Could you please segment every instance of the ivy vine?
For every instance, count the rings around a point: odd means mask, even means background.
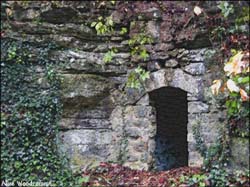
[[[67,159],[62,157],[59,152],[58,135],[58,123],[62,110],[62,106],[60,96],[60,78],[53,69],[53,63],[48,60],[48,51],[55,46],[51,45],[41,45],[37,61],[33,62],[30,50],[35,48],[32,44],[19,42],[10,39],[6,39],[1,41],[1,51],[3,52],[1,56],[1,148],[1,182],[12,182],[16,185],[20,182],[46,182],[53,186],[62,186],[60,187],[76,186],[75,182],[77,177],[74,177],[69,169]],[[42,68],[43,73],[36,73],[38,65]],[[40,84],[40,78],[45,80],[46,84]]]

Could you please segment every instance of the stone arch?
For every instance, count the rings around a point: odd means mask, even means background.
[[[145,86],[146,91],[148,92],[164,87],[170,86],[175,88],[179,88],[185,91],[189,94],[189,96],[197,97],[197,99],[201,99],[203,95],[203,80],[201,77],[193,76],[189,74],[184,72],[182,69],[178,68],[176,69],[162,69],[158,71],[151,73],[150,77],[151,78],[146,81]]]
[[[186,132],[187,149],[188,153],[184,155],[188,158],[188,162],[184,161],[181,165],[196,166],[201,166],[203,160],[201,156],[195,149],[195,141],[193,137],[192,127],[197,123],[197,118],[198,120],[202,114],[206,119],[206,113],[210,111],[208,105],[203,102],[204,87],[203,82],[204,77],[200,76],[195,76],[191,75],[180,68],[174,69],[162,69],[157,71],[150,74],[150,78],[145,83],[144,87],[146,91],[145,95],[137,101],[136,106],[142,106],[140,107],[150,106],[150,99],[149,95],[156,90],[161,89],[168,87],[181,90],[181,91],[186,93],[187,115]],[[157,124],[155,119],[152,123],[155,128],[155,134],[150,136],[155,138],[157,134],[157,129],[156,131]],[[154,149],[155,151],[156,146],[156,142],[152,142],[151,138],[149,145],[151,145],[150,150]],[[149,162],[149,168],[154,165],[151,161],[155,162],[154,158]],[[151,152],[152,158],[155,154]]]
[[[138,90],[133,90],[132,95],[128,93],[128,101],[125,105],[115,108],[110,118],[111,120],[112,127],[116,132],[113,133],[113,140],[111,152],[116,154],[115,158],[110,160],[115,160],[122,157],[124,162],[124,165],[136,169],[143,169],[148,170],[153,168],[156,162],[155,157],[156,143],[155,138],[157,135],[157,115],[155,109],[150,102],[150,93],[159,89],[163,89],[167,87],[171,89],[178,90],[185,94],[186,112],[187,119],[185,125],[185,140],[187,143],[187,148],[185,148],[186,152],[184,157],[187,158],[184,162],[178,165],[166,166],[163,170],[184,165],[193,166],[200,166],[202,163],[202,159],[198,152],[195,149],[195,141],[192,132],[192,127],[200,117],[202,114],[205,120],[207,118],[206,114],[209,110],[207,105],[203,102],[203,76],[194,76],[189,74],[180,68],[175,69],[163,69],[150,73],[150,79],[147,80],[144,85],[144,89]],[[119,147],[123,147],[122,148],[119,153]]]

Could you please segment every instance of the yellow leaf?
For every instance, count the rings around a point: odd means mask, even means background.
[[[240,88],[240,93],[242,101],[246,101],[250,98],[249,97],[246,92],[245,90],[241,89]]]
[[[231,62],[227,62],[229,63],[226,63],[224,67],[224,71],[227,72],[227,76],[228,76],[233,73],[233,63]]]
[[[196,6],[195,5],[193,12],[194,10],[194,13],[198,16],[202,13],[202,9],[200,7]]]
[[[220,87],[221,87],[222,83],[222,81],[220,80],[214,80],[213,82],[213,86],[212,84],[211,88],[213,95],[218,95]]]
[[[227,84],[227,88],[228,88],[230,92],[239,92],[240,90],[238,86],[237,86],[233,80],[229,79],[226,84]]]
[[[240,52],[239,52],[235,55],[232,57],[231,57],[230,61],[226,63],[224,67],[224,71],[228,73],[227,74],[228,76],[232,74],[237,74],[241,73],[244,68],[246,68],[247,63],[245,63],[247,62],[242,60],[242,59],[244,55],[241,50]]]
[[[6,8],[6,14],[9,16],[13,15],[12,14],[12,10],[10,8]]]

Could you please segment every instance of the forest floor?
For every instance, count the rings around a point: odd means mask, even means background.
[[[83,187],[209,187],[218,186],[225,187],[223,186],[236,187],[250,187],[250,179],[249,174],[237,175],[236,173],[232,173],[227,175],[218,175],[219,170],[215,172],[218,174],[211,179],[211,173],[204,172],[201,168],[195,167],[181,167],[172,169],[165,171],[155,171],[133,170],[127,167],[122,166],[117,164],[107,163],[101,162],[99,166],[94,167],[83,172],[81,177],[81,182]],[[227,183],[221,183],[222,181],[223,181]]]
[[[202,173],[200,168],[184,167],[173,169],[166,171],[152,172],[140,170],[133,170],[123,166],[116,164],[105,163],[101,163],[100,166],[84,172],[82,175],[83,178],[87,179],[86,182],[83,182],[83,186],[86,187],[100,186],[111,187],[148,187],[152,186],[153,187],[170,187],[174,186],[183,187],[187,187],[190,185],[185,184],[183,180],[184,176],[190,176],[196,174],[200,174]]]

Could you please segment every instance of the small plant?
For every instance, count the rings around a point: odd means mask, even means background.
[[[196,175],[192,175],[189,179],[188,177],[188,184],[191,185],[197,184],[198,186],[199,187],[204,187],[206,186],[206,182],[205,181],[207,178],[208,177],[204,174],[194,174]]]
[[[145,61],[149,56],[149,55],[144,45],[152,43],[153,41],[152,37],[148,36],[144,33],[141,33],[134,35],[129,41],[128,43],[130,47],[131,51],[131,55],[134,56],[139,56],[139,59],[141,59]]]
[[[105,20],[101,15],[99,18],[98,16],[98,21],[94,22],[91,23],[91,27],[94,27],[98,35],[102,35],[104,34],[111,33],[113,32],[113,28],[114,24],[111,16],[105,18]]]
[[[122,27],[120,33],[122,35],[126,34],[128,32],[126,27]]]
[[[115,52],[116,54],[118,50],[115,48],[113,48],[106,53],[105,54],[103,59],[105,63],[107,63],[111,62],[115,54]]]
[[[149,73],[150,72],[146,71],[139,66],[140,67],[138,67],[133,71],[129,74],[128,80],[126,86],[126,87],[130,88],[134,88],[139,89],[142,85],[142,84],[145,80],[149,78]]]
[[[224,66],[224,70],[226,75],[224,82],[226,82],[223,86],[223,80],[219,79],[220,80],[214,80],[213,84],[211,88],[213,94],[216,95],[220,92],[224,93],[228,98],[227,97],[226,105],[229,117],[236,117],[240,116],[245,117],[249,115],[249,108],[247,103],[249,103],[249,82],[250,84],[249,75],[249,63],[247,58],[244,58],[244,56],[249,56],[249,53],[245,53],[242,51],[235,51],[231,51],[235,54],[230,59]]]
[[[221,1],[219,5],[218,6],[218,7],[221,11],[222,15],[226,18],[231,14],[234,13],[234,8],[232,4],[230,4],[226,1]]]
[[[226,173],[226,170],[221,168],[221,167],[215,165],[210,171],[209,174],[208,178],[211,182],[211,185],[215,187],[229,186],[230,182],[229,181],[229,175],[227,171]]]

